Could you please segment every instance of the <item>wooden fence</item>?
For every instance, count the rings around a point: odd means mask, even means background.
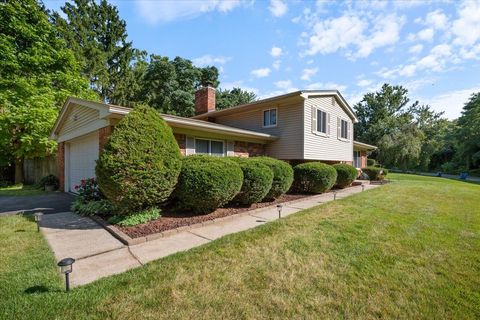
[[[41,158],[28,159],[24,160],[23,168],[24,176],[24,182],[27,184],[32,184],[36,183],[43,177],[49,174],[52,174],[58,177],[56,156],[52,155],[47,157]]]

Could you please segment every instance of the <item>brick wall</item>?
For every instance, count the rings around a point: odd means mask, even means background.
[[[234,152],[235,156],[243,157],[256,156],[260,156],[265,155],[265,145],[257,143],[235,141],[234,146]]]
[[[208,86],[209,87],[203,87],[199,89],[195,92],[195,114],[197,115],[215,111],[216,97],[216,89]]]
[[[180,149],[181,154],[184,156],[186,155],[186,136],[183,134],[174,134],[174,136]]]
[[[57,144],[57,163],[58,169],[59,189],[60,191],[64,192],[65,178],[65,142],[61,142]]]

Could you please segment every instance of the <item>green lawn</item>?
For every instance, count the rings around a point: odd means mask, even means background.
[[[394,183],[311,209],[243,233],[232,235],[190,251],[174,255],[120,275],[104,279],[65,294],[51,254],[46,244],[36,232],[34,223],[21,216],[0,218],[0,319],[173,319],[177,318],[190,319],[238,318],[253,319],[286,318],[337,319],[393,318],[398,319],[480,319],[480,185],[438,178],[391,174]]]
[[[17,185],[6,187],[0,188],[0,196],[26,196],[43,194],[47,193],[45,191],[37,188],[33,185],[25,185],[19,184],[21,185]]]

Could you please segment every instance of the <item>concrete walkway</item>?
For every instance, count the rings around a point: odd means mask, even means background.
[[[70,256],[76,259],[71,276],[71,282],[72,286],[84,285],[100,278],[120,273],[174,253],[187,250],[204,244],[229,234],[244,231],[265,223],[278,219],[278,212],[275,206],[241,215],[231,216],[227,219],[215,220],[211,223],[193,229],[182,231],[172,235],[132,246],[127,246],[123,244],[90,218],[82,217],[69,212],[45,215],[41,223],[41,230],[53,251],[57,261]],[[319,205],[333,200],[333,193],[327,193],[284,205],[282,212],[282,217],[290,215],[299,211]],[[362,186],[357,186],[338,191],[335,198],[340,199],[362,191]],[[379,186],[366,184],[365,191]]]

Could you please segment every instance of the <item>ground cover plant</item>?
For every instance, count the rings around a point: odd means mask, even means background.
[[[480,185],[441,178],[391,174],[393,183],[304,211],[246,232],[234,234],[189,251],[176,254],[122,274],[110,277],[73,290],[68,294],[63,293],[63,281],[58,273],[53,256],[30,218],[18,215],[0,218],[0,319],[106,319],[180,319],[201,317],[208,319],[269,319],[273,318],[356,319],[480,319],[480,264],[477,256],[480,251]]]

